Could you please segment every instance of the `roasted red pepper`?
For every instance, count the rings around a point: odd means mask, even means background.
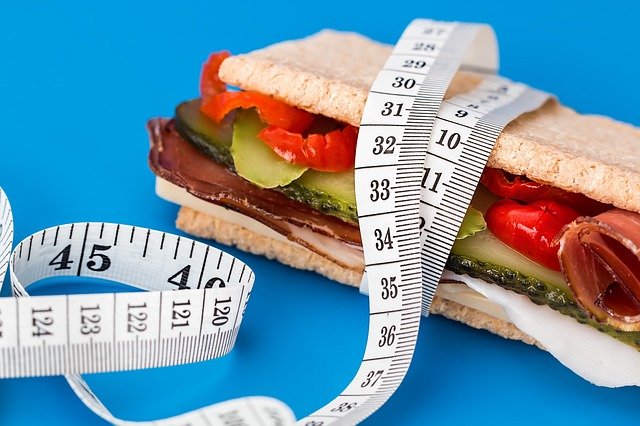
[[[300,133],[306,130],[314,120],[314,115],[307,112],[279,101],[269,96],[254,92],[249,92],[241,91],[239,92],[223,92],[210,97],[201,104],[201,111],[216,122],[221,122],[228,113],[235,109],[240,108],[247,109],[252,108],[256,108],[261,120],[269,125],[293,132]]]
[[[203,66],[200,81],[200,93],[203,100],[204,101],[219,93],[226,92],[226,84],[220,80],[218,73],[221,63],[230,56],[230,52],[226,51],[223,51],[211,54]]]
[[[558,245],[554,243],[554,239],[564,226],[575,220],[580,214],[572,208],[551,199],[536,200],[528,204],[522,204],[509,199],[504,199],[493,204],[487,211],[485,217],[488,229],[501,241],[525,256],[549,268],[559,271],[560,267],[558,256]]]
[[[221,122],[228,113],[237,108],[255,108],[263,122],[270,126],[261,131],[258,136],[280,156],[288,162],[321,171],[335,172],[347,170],[354,166],[357,135],[357,128],[347,125],[324,134],[315,134],[303,135],[309,128],[316,117],[312,114],[260,93],[243,91],[237,92],[228,92],[225,85],[218,76],[219,68],[224,59],[230,56],[229,52],[220,52],[211,55],[203,67],[200,86],[202,100],[201,111],[215,122]]]
[[[200,88],[202,100],[201,108],[202,112],[216,122],[221,122],[228,113],[237,108],[255,108],[263,121],[272,126],[276,126],[294,132],[302,132],[306,130],[314,119],[313,115],[307,112],[288,105],[269,96],[253,92],[228,92],[225,83],[219,79],[219,68],[223,61],[230,56],[229,52],[223,51],[210,55],[203,67],[201,75]]]
[[[301,134],[288,131],[272,126],[265,128],[257,136],[268,145],[281,157],[287,161],[295,164],[305,166],[316,170],[330,172],[338,172],[348,170],[354,166],[355,158],[355,151],[358,129],[350,125],[346,125],[342,128],[334,130],[324,134],[311,134],[305,137]]]
[[[558,188],[532,181],[524,176],[515,176],[498,169],[486,168],[481,177],[481,183],[485,186],[493,193],[499,196],[525,202],[530,202],[543,199],[554,200],[566,205],[570,205],[582,214],[591,216],[599,214],[613,207],[596,201],[589,198],[582,194],[568,192]]]

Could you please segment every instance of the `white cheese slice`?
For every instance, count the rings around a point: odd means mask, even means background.
[[[445,271],[444,278],[463,281],[470,287],[501,307],[511,322],[521,330],[541,343],[545,349],[567,367],[583,378],[597,385],[609,387],[640,386],[640,354],[637,350],[586,325],[580,324],[572,318],[555,311],[547,306],[540,306],[533,303],[525,296],[504,289],[498,286],[467,276],[462,276]]]

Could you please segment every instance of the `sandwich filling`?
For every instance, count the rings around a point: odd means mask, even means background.
[[[180,104],[173,120],[155,119],[148,124],[152,143],[150,166],[158,177],[184,189],[196,197],[253,218],[289,240],[321,255],[344,268],[362,271],[362,249],[357,223],[353,174],[357,128],[292,107],[267,96],[251,92],[228,92],[217,76],[218,67],[227,54],[211,55],[204,68],[201,83],[201,99]],[[469,275],[526,296],[535,304],[545,305],[590,326],[640,350],[640,241],[637,236],[640,223],[640,215],[597,202],[579,194],[571,193],[494,169],[487,169],[448,261],[447,269],[459,275]],[[381,152],[394,149],[391,142],[382,140],[374,147]],[[384,194],[389,188],[371,188],[373,196]]]

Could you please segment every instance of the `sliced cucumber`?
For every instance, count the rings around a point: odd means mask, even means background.
[[[273,188],[289,184],[303,174],[307,168],[291,164],[280,157],[267,145],[256,136],[265,126],[254,110],[243,110],[237,114],[233,127],[233,137],[230,151],[238,174],[261,188]]]
[[[469,207],[462,222],[455,240],[461,240],[474,235],[479,232],[485,230],[487,226],[483,216],[483,213],[473,207]]]
[[[561,273],[542,266],[528,259],[503,243],[494,236],[488,230],[484,230],[470,237],[456,241],[452,249],[452,253],[472,258],[482,262],[486,262],[495,265],[499,265],[514,271],[517,271],[526,276],[536,278],[555,286],[564,291],[569,290]]]
[[[356,203],[355,188],[354,169],[341,172],[322,172],[314,170],[310,170],[303,174],[295,183],[313,190],[329,194],[335,199],[347,203],[352,204],[354,208]]]
[[[232,157],[229,150],[232,143],[232,126],[234,118],[234,114],[228,115],[222,123],[218,124],[203,114],[200,110],[200,98],[182,103],[176,108],[174,121],[176,130],[183,138],[193,143],[201,150],[218,162],[232,169],[234,166]]]
[[[336,173],[324,172],[312,170],[308,170],[300,177],[287,186],[279,189],[291,198],[307,204],[323,213],[332,215],[349,222],[357,223],[357,215],[355,197],[354,170]]]

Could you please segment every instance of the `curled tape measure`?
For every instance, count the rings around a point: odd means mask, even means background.
[[[15,298],[0,298],[0,378],[64,374],[72,387],[85,404],[104,419],[115,424],[130,424],[111,415],[78,374],[174,365],[205,360],[225,355],[233,348],[254,280],[253,271],[241,261],[222,251],[202,243],[170,234],[138,227],[105,223],[73,223],[43,230],[26,238],[12,252],[13,224],[8,198],[0,188],[1,235],[0,275],[3,279],[9,263],[12,288]],[[272,398],[252,397],[226,402],[165,420],[161,424],[204,424],[208,425],[253,424],[275,425],[293,423],[295,419],[290,409]],[[36,281],[55,276],[79,276],[99,278],[127,284],[148,291],[104,294],[27,297],[26,289]]]
[[[550,97],[546,94],[493,75],[497,67],[497,49],[493,32],[489,26],[417,20],[409,24],[373,85],[365,107],[358,138],[355,173],[357,206],[368,280],[362,288],[370,293],[370,326],[364,357],[353,380],[338,397],[297,423],[306,426],[351,425],[360,422],[383,405],[401,383],[410,364],[418,332],[421,312],[427,313],[450,250],[490,152],[502,128],[518,115],[538,108]],[[78,374],[171,365],[215,358],[227,354],[233,347],[251,291],[255,275],[247,265],[227,253],[193,240],[143,228],[105,223],[76,223],[43,230],[21,241],[12,252],[13,226],[11,210],[5,194],[0,189],[0,278],[4,277],[8,263],[14,298],[0,299],[0,378],[63,374],[82,401],[99,416],[114,424],[139,424],[115,418],[97,398]],[[285,425],[297,422],[292,412],[285,404],[268,397],[249,397],[222,403],[153,423],[160,425]],[[35,282],[52,276],[80,276],[100,278],[129,284],[148,292],[27,297],[26,287]],[[442,101],[450,82],[459,68],[483,74],[483,82],[474,90]]]

